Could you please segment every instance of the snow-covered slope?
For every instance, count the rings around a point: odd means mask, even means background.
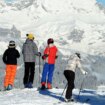
[[[80,52],[82,57],[82,62],[84,66],[84,67],[88,72],[88,76],[86,80],[85,85],[87,88],[95,88],[97,84],[98,85],[105,82],[103,81],[105,72],[104,70],[105,66],[105,47],[104,49],[105,43],[105,15],[103,11],[99,8],[96,2],[96,0],[78,0],[80,1],[74,0],[15,0],[15,2],[11,3],[6,3],[2,0],[1,2],[0,0],[0,28],[1,46],[3,42],[3,45],[0,51],[1,57],[4,50],[5,50],[8,43],[5,41],[8,41],[12,39],[16,41],[17,43],[18,48],[21,52],[21,47],[25,37],[25,34],[30,32],[35,34],[35,40],[41,52],[43,51],[43,48],[46,44],[47,39],[50,37],[54,38],[56,44],[59,50],[59,57],[57,61],[56,66],[54,78],[54,87],[63,87],[66,82],[66,81],[63,76],[63,70],[64,70],[66,66],[67,60],[70,54],[75,52],[76,51]],[[23,72],[22,56],[19,62],[19,69],[17,74],[16,83],[17,86],[18,80],[19,78],[19,84],[22,84]],[[82,74],[77,72],[76,84],[78,87],[83,78],[82,79]],[[4,66],[2,62],[0,61],[3,66],[2,65],[0,73],[1,72],[3,72]],[[38,71],[38,64],[37,62],[36,71],[36,75],[37,75]],[[15,30],[12,30],[12,27],[15,27]],[[38,82],[38,80],[36,80],[35,84],[36,87],[36,82]],[[43,62],[42,61],[42,65],[41,68],[43,66]],[[3,75],[0,77],[3,78]],[[36,76],[36,79],[39,78]],[[21,81],[20,79],[19,77],[21,77]],[[12,36],[14,35],[15,37]],[[6,36],[5,38],[3,37]]]
[[[43,91],[37,91],[37,89],[35,88],[33,89],[14,89],[10,91],[0,92],[0,101],[1,105],[104,105],[105,103],[105,92],[100,91],[100,94],[97,94],[98,91],[90,90],[85,90],[81,91],[79,98],[77,100],[78,94],[79,91],[76,88],[73,92],[73,96],[76,100],[76,102],[67,103],[63,102],[65,95],[65,91],[62,97],[61,95],[63,91],[63,89],[54,89]]]

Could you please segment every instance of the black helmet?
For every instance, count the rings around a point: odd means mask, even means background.
[[[9,43],[9,46],[7,47],[11,48],[15,48],[16,46],[15,45],[15,41],[11,40]]]
[[[80,58],[81,58],[80,53],[76,53],[78,52],[74,53]]]
[[[51,39],[50,37],[47,41],[47,43],[48,45],[55,42],[54,41],[52,38]]]

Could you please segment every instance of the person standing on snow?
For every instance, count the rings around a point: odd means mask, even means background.
[[[52,87],[52,79],[55,66],[55,61],[57,57],[57,54],[58,50],[56,46],[54,44],[54,40],[51,38],[50,37],[47,41],[48,46],[46,47],[44,51],[44,56],[43,54],[42,58],[45,62],[43,69],[43,71],[41,81],[41,89],[45,89],[46,87],[46,80],[47,82],[47,89],[51,89]]]
[[[13,88],[14,82],[15,77],[17,68],[17,58],[21,57],[20,56],[20,55],[17,49],[15,49],[16,45],[15,47],[15,41],[10,41],[9,44],[8,49],[6,49],[3,55],[3,59],[2,57],[4,63],[6,64],[6,72],[4,80],[4,90],[11,90]]]
[[[24,44],[23,45],[22,50],[24,61],[24,69],[25,67],[23,82],[25,88],[33,88],[32,83],[33,85],[34,75],[35,70],[36,54],[37,56],[41,56],[41,55],[40,51],[39,53],[38,50],[37,46],[34,42],[34,35],[32,34],[26,34],[27,39],[26,40]]]
[[[76,68],[79,68],[80,69],[82,73],[86,75],[87,73],[87,72],[83,70],[80,60],[81,58],[79,53],[75,53],[74,55],[70,56],[70,58],[67,65],[66,70],[64,70],[64,75],[67,80],[68,84],[66,85],[68,86],[66,91],[65,100],[65,101],[70,102],[68,101],[73,101],[72,96],[72,91],[74,87],[74,83],[75,77]]]

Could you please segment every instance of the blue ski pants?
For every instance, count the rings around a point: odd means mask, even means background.
[[[47,83],[51,83],[52,84],[53,71],[54,71],[55,66],[56,65],[52,64],[45,63],[43,69],[42,77],[41,82],[45,82],[45,84],[47,80]]]

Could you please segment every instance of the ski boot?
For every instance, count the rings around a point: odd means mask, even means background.
[[[13,85],[9,84],[6,90],[12,90],[12,86]]]
[[[47,89],[52,89],[52,87],[51,83],[47,83]]]
[[[29,84],[28,82],[28,88],[33,88],[31,81]]]
[[[43,84],[41,87],[41,90],[45,90],[46,88],[45,84],[44,86]]]

